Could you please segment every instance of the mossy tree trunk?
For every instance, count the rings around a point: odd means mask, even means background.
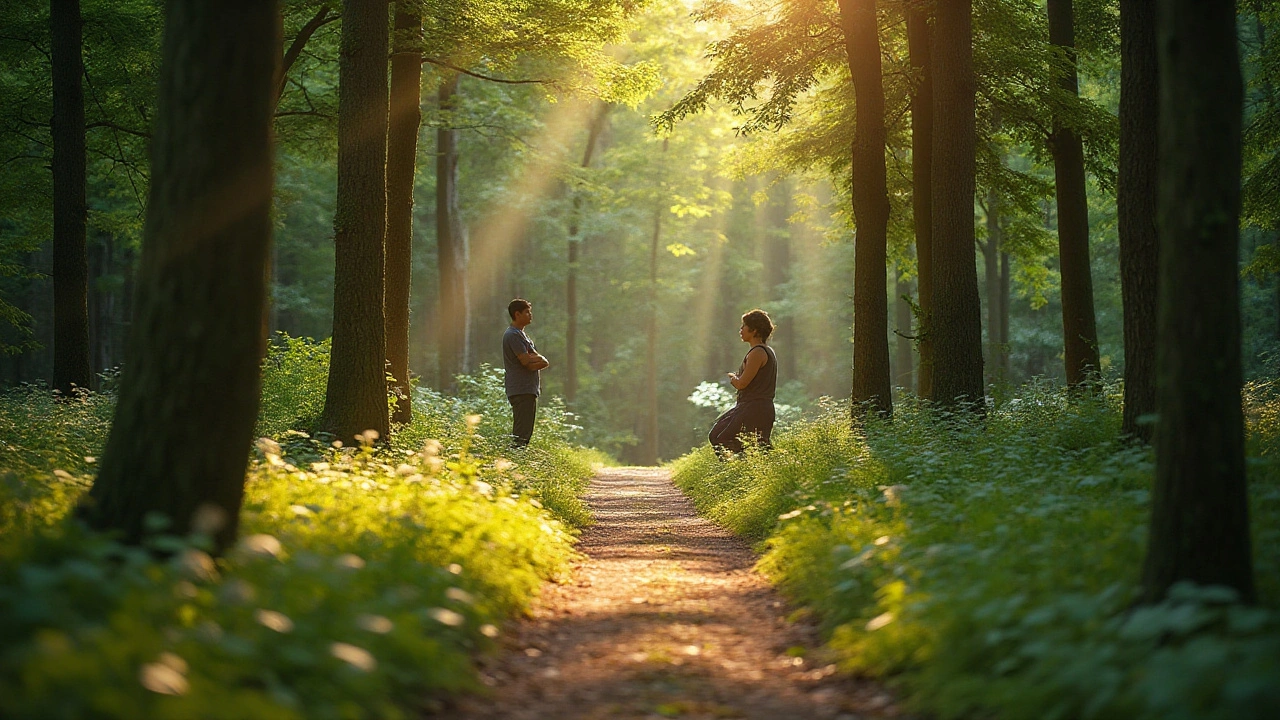
[[[1124,362],[1124,400],[1122,433],[1150,442],[1154,424],[1138,421],[1154,413],[1156,404],[1156,379],[1155,375],[1158,261],[1159,242],[1156,227],[1157,183],[1157,125],[1159,94],[1158,65],[1156,46],[1156,0],[1120,0],[1121,52],[1120,143],[1117,195],[1120,276],[1123,302]]]
[[[927,331],[933,342],[932,399],[945,407],[969,402],[978,410],[984,395],[981,313],[974,250],[976,243],[974,213],[976,154],[975,123],[975,80],[973,70],[973,42],[971,0],[956,0],[937,4],[932,53],[933,85],[932,247],[933,290],[932,305]]]
[[[1049,144],[1054,160],[1057,206],[1065,369],[1068,386],[1079,387],[1094,382],[1100,366],[1090,262],[1088,206],[1082,141],[1078,135],[1055,118]],[[1074,98],[1078,95],[1072,0],[1047,0],[1050,43],[1063,51],[1067,63],[1058,79],[1061,89]]]
[[[932,398],[933,343],[929,331],[933,294],[932,237],[933,89],[933,75],[931,55],[932,33],[925,8],[913,3],[907,10],[907,29],[910,64],[917,77],[910,103],[912,130],[912,199],[917,262],[917,327],[915,335],[919,356],[917,376],[917,392],[920,398]]]
[[[413,223],[413,204],[418,135],[421,123],[422,14],[420,4],[410,0],[395,0],[393,51],[391,59],[390,107],[387,167],[387,215],[385,312],[387,359],[396,401],[392,415],[392,422],[407,423],[412,419],[411,387],[409,380],[409,337]]]
[[[170,0],[166,6],[157,113],[151,152],[151,178],[134,316],[116,410],[97,478],[81,513],[97,529],[118,532],[126,542],[136,543],[156,530],[147,518],[154,515],[168,518],[167,533],[186,534],[196,513],[224,519],[214,537],[221,548],[234,541],[252,432],[258,411],[271,228],[274,77],[280,62],[281,36],[277,4],[252,0]]]
[[[887,330],[888,326],[887,273],[887,229],[890,210],[887,191],[883,82],[876,0],[839,0],[848,65],[852,79],[857,113],[852,154],[853,190],[852,195],[856,229],[855,250],[852,409],[855,422],[867,405],[883,416],[892,414],[892,398]]]
[[[86,244],[86,127],[83,86],[82,21],[79,0],[52,0],[50,8],[51,49],[53,92],[52,137],[53,143],[53,280],[54,292],[53,333],[54,388],[68,396],[74,388],[90,389],[93,377],[90,355],[88,296],[89,274]]]
[[[369,0],[344,0],[340,40],[337,181],[334,227],[335,258],[333,332],[329,375],[321,428],[349,444],[355,435],[371,429],[385,439],[390,425],[387,399],[384,300],[384,247],[387,217],[386,172],[388,113],[388,70],[389,22],[386,3]]]
[[[1243,86],[1238,55],[1234,3],[1210,3],[1199,0],[1166,0],[1158,5],[1159,111],[1159,180],[1158,209],[1160,261],[1157,351],[1157,426],[1155,432],[1156,475],[1148,544],[1143,575],[1143,600],[1158,602],[1177,581],[1232,587],[1246,603],[1254,598],[1244,452],[1238,254]]]

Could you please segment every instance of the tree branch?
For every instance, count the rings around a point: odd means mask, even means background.
[[[330,15],[331,10],[328,5],[324,5],[319,10],[301,29],[284,55],[279,78],[277,82],[276,102],[278,103],[286,87],[286,77],[288,72],[297,60],[305,46],[316,31],[322,27],[339,19],[339,15]]]
[[[507,84],[538,84],[555,85],[557,81],[549,79],[509,79],[499,78],[478,73],[441,60],[423,56],[422,61],[440,67],[453,70],[460,73],[486,81]]]
[[[136,137],[147,139],[151,139],[151,133],[137,130],[119,125],[116,123],[108,121],[97,121],[86,124],[86,129],[99,128],[106,128],[132,135]]]

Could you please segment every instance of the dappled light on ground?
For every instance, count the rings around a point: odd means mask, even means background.
[[[782,719],[904,717],[893,697],[878,685],[839,676],[818,650],[817,628],[790,609],[753,568],[755,557],[746,543],[696,514],[691,504],[671,485],[668,471],[654,468],[616,468],[603,471],[595,480],[587,497],[597,522],[583,534],[579,548],[586,556],[567,583],[548,587],[530,618],[513,628],[502,653],[482,667],[482,678],[492,692],[486,697],[469,698],[447,716],[470,720],[486,718],[647,718],[654,717]]]

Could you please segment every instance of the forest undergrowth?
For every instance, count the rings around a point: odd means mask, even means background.
[[[281,338],[266,360],[259,440],[252,453],[237,546],[220,559],[210,558],[207,537],[160,537],[147,549],[124,547],[66,520],[75,503],[90,485],[115,403],[110,391],[57,403],[45,388],[19,388],[0,395],[0,716],[54,718],[396,718],[417,716],[450,694],[477,686],[470,658],[498,636],[498,625],[527,606],[544,580],[566,573],[576,532],[590,519],[580,495],[603,456],[573,445],[577,430],[554,402],[543,408],[533,446],[517,454],[505,448],[510,416],[499,376],[488,369],[462,379],[457,397],[416,389],[414,421],[380,444],[352,439],[336,449],[328,438],[306,435],[323,405],[329,349],[324,343]]]
[[[898,405],[893,422],[873,421],[855,433],[845,408],[834,408],[775,437],[775,450],[721,463],[706,447],[677,460],[675,479],[703,513],[761,544],[760,568],[808,612],[820,617],[845,671],[891,679],[916,707],[942,718],[1280,718],[1280,535],[1280,388],[1273,380],[1245,388],[1254,560],[1260,603],[1252,608],[1238,604],[1229,589],[1180,585],[1157,607],[1136,607],[1154,469],[1152,452],[1120,438],[1120,390],[1111,386],[1098,398],[1073,398],[1053,387],[1028,385],[990,407],[985,422],[907,402]]]

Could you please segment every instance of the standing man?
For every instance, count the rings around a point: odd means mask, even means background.
[[[523,447],[528,445],[533,433],[538,397],[540,393],[540,370],[550,367],[547,359],[538,353],[533,343],[523,331],[533,320],[531,302],[518,298],[511,301],[507,307],[512,322],[503,335],[503,355],[505,375],[505,388],[513,413],[512,447]]]

